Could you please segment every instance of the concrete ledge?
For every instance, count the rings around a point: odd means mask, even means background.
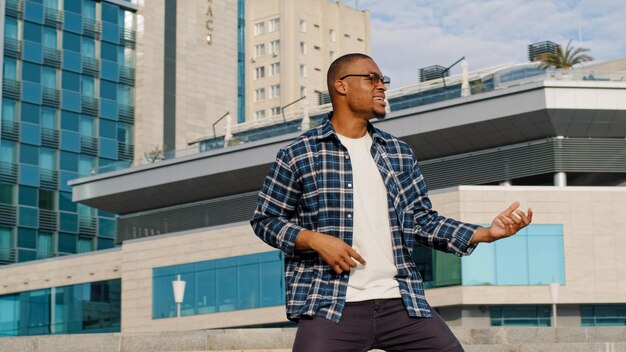
[[[156,333],[124,334],[119,333],[105,334],[63,335],[0,338],[0,351],[23,352],[203,352],[211,351],[232,352],[283,352],[290,351],[295,334],[296,328],[274,328],[270,329],[241,329],[207,330]],[[453,331],[468,352],[537,352],[558,351],[626,352],[626,327],[564,328],[505,327],[478,329],[452,327]]]

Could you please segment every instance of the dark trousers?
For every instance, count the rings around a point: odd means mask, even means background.
[[[431,308],[432,318],[410,318],[401,299],[382,299],[359,302],[351,302],[346,304],[339,325],[322,317],[307,318],[299,320],[293,351],[298,352],[334,352],[344,351],[348,352],[367,351],[371,349],[381,349],[388,352],[395,351],[448,351],[455,352],[464,351],[459,342],[439,315]]]

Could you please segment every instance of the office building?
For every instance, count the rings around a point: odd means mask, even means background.
[[[295,111],[308,103],[309,106],[319,105],[321,96],[328,90],[326,86],[326,73],[330,64],[335,59],[347,53],[358,52],[370,54],[370,43],[369,12],[357,10],[338,2],[323,0],[292,1],[287,0],[246,1],[246,98],[246,118],[240,122],[263,119],[272,116],[281,116],[284,108],[285,115]],[[296,103],[302,96],[307,98]]]
[[[90,175],[99,169],[121,161],[127,163],[134,158],[134,109],[137,7],[128,1],[59,0],[8,0],[2,2],[0,17],[2,29],[2,93],[0,163],[0,263],[7,264],[114,247],[115,230],[115,215],[73,202],[69,180]]]
[[[510,326],[551,326],[555,317],[559,327],[626,325],[626,265],[620,255],[626,250],[624,210],[626,206],[626,104],[623,59],[566,72],[540,70],[537,63],[505,65],[468,73],[471,96],[461,97],[462,77],[450,76],[445,84],[433,80],[388,91],[392,113],[374,125],[407,141],[417,153],[435,208],[444,215],[479,224],[487,224],[515,199],[534,210],[534,223],[515,237],[491,244],[481,244],[470,257],[459,258],[417,247],[415,261],[425,281],[427,299],[451,325],[467,327]],[[320,121],[330,108],[320,105],[273,127],[252,127],[232,132],[244,143],[233,147],[208,143],[196,153],[136,167],[84,177],[71,182],[75,201],[118,215],[117,239],[121,246],[107,250],[0,267],[0,335],[14,335],[60,332],[54,326],[85,321],[85,311],[105,300],[110,308],[96,315],[98,323],[84,324],[72,332],[86,332],[85,327],[133,333],[253,326],[289,326],[284,311],[283,255],[254,237],[248,221],[255,205],[257,191],[278,149],[300,134],[302,119],[309,118],[312,125]],[[77,308],[55,298],[89,287],[90,292],[107,292],[84,298],[92,304]],[[171,286],[179,274],[187,284],[179,320]],[[552,316],[550,284],[559,284],[557,316]],[[50,311],[67,312],[53,319]]]

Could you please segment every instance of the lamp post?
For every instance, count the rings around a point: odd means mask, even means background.
[[[558,297],[559,283],[555,282],[552,282],[549,286],[552,304],[552,324],[555,329],[557,326],[557,310],[556,306],[558,302]]]
[[[177,330],[179,330],[179,323],[181,312],[181,305],[184,299],[185,288],[186,282],[182,280],[180,274],[178,274],[176,280],[172,281],[173,290],[174,296],[174,300],[176,304],[177,308]]]

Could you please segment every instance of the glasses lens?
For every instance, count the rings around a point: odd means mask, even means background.
[[[383,84],[388,85],[390,84],[390,78],[387,76],[383,76],[382,80],[383,82]]]

